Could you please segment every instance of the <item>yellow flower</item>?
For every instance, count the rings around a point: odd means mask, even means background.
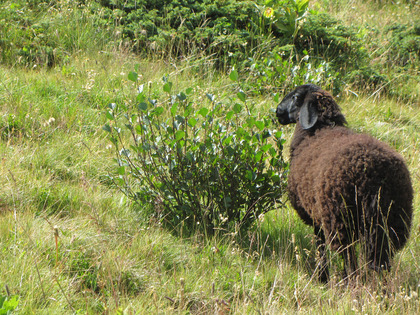
[[[264,12],[264,16],[267,18],[269,18],[273,17],[274,13],[274,12],[273,8],[269,7],[267,8],[266,8]]]

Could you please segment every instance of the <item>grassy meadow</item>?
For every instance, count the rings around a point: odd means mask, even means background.
[[[150,86],[159,94],[163,75],[170,78],[176,91],[193,88],[196,102],[202,101],[206,93],[211,93],[221,100],[235,94],[237,88],[229,78],[229,73],[218,70],[209,62],[194,58],[175,60],[152,56],[144,57],[131,53],[123,42],[118,44],[115,33],[93,34],[92,21],[74,13],[68,0],[61,6],[53,6],[48,12],[32,11],[30,18],[45,22],[53,13],[58,35],[67,34],[71,53],[61,52],[60,61],[50,66],[23,66],[6,55],[0,69],[0,314],[5,314],[8,306],[18,314],[173,314],[418,314],[420,310],[420,85],[418,69],[406,70],[413,75],[404,87],[404,97],[383,93],[378,89],[367,89],[347,84],[336,97],[351,127],[358,131],[368,133],[388,143],[404,156],[410,170],[415,193],[413,225],[408,245],[396,255],[391,272],[380,275],[368,273],[364,277],[348,283],[341,280],[342,260],[334,253],[330,253],[332,278],[328,284],[321,284],[314,275],[316,247],[312,229],[302,223],[289,204],[275,206],[244,234],[228,233],[207,237],[199,232],[186,235],[169,230],[158,223],[143,216],[141,206],[134,205],[106,176],[115,171],[115,151],[102,127],[106,122],[105,114],[109,103],[130,103],[135,97],[135,88],[128,75],[137,63],[140,82]],[[381,1],[380,10],[375,1],[324,1],[310,1],[310,6],[341,19],[347,24],[369,22],[373,28],[380,29],[402,19],[409,22],[419,20],[419,10],[405,2]],[[277,106],[271,94],[249,93],[248,99],[253,111],[264,113]],[[292,126],[282,128],[288,148],[293,130]],[[2,10],[11,7],[12,1],[2,1]],[[367,49],[374,54],[377,47],[367,44]],[[27,8],[23,5],[16,14],[25,14]],[[242,80],[246,81],[246,73],[241,73]]]

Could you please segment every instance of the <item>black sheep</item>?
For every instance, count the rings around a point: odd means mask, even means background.
[[[346,121],[338,106],[331,95],[317,86],[309,84],[298,87],[287,95],[277,107],[276,115],[281,124],[297,123],[291,145],[290,170],[288,182],[289,197],[292,205],[305,223],[313,226],[318,237],[318,244],[322,259],[321,262],[320,281],[327,281],[329,276],[325,252],[326,243],[333,250],[340,252],[344,259],[347,276],[353,274],[357,269],[357,260],[354,245],[360,240],[369,267],[375,270],[389,269],[391,259],[396,251],[402,248],[406,242],[411,228],[413,192],[409,172],[401,156],[384,143],[368,135],[356,133],[345,126]]]

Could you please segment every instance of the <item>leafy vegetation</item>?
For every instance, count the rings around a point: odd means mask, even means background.
[[[18,296],[11,296],[13,297],[4,296],[0,295],[0,314],[3,315],[11,314],[17,307],[19,303],[19,299]]]
[[[0,313],[47,314],[216,313],[352,313],[419,314],[420,245],[419,195],[415,195],[413,228],[408,244],[394,259],[392,271],[379,276],[368,273],[348,284],[340,281],[341,259],[330,252],[332,279],[328,285],[321,285],[312,274],[316,265],[316,243],[311,230],[302,223],[284,198],[274,204],[269,201],[265,209],[244,230],[234,230],[232,221],[221,227],[232,232],[210,235],[197,228],[169,228],[157,214],[161,210],[152,203],[136,203],[120,190],[131,187],[135,193],[141,190],[138,179],[130,178],[130,166],[121,167],[115,159],[126,160],[109,137],[119,136],[135,158],[136,168],[144,164],[135,151],[143,148],[134,142],[128,117],[134,130],[141,124],[135,118],[152,114],[154,103],[165,111],[149,119],[174,129],[163,136],[170,143],[188,146],[182,153],[200,154],[189,141],[194,122],[199,135],[211,126],[202,124],[213,114],[213,137],[207,141],[217,146],[227,133],[235,133],[230,143],[248,148],[240,158],[230,160],[245,167],[240,170],[249,190],[256,182],[247,181],[246,160],[255,163],[255,150],[269,144],[276,149],[273,156],[267,151],[263,170],[269,172],[271,158],[279,156],[287,163],[288,150],[279,150],[275,131],[281,130],[281,144],[288,146],[292,130],[270,123],[267,118],[281,96],[295,85],[311,81],[333,91],[352,128],[369,133],[388,143],[404,156],[409,166],[415,191],[419,191],[419,79],[416,50],[410,50],[417,37],[418,1],[310,1],[305,9],[305,1],[261,2],[251,10],[257,14],[255,34],[240,22],[231,27],[217,65],[215,54],[207,55],[205,50],[190,51],[195,55],[181,55],[175,50],[159,53],[147,48],[161,33],[135,54],[135,42],[124,32],[127,1],[77,1],[7,0],[0,3],[0,250],[2,273],[0,280]],[[289,23],[289,36],[282,35],[287,9],[302,4],[297,24]],[[273,134],[262,142],[245,137],[243,143],[234,143],[240,138],[239,127],[254,135],[263,135],[265,129]],[[358,62],[359,70],[338,62],[333,50],[348,54]],[[309,41],[300,35],[310,25],[317,34],[328,21],[328,31]],[[219,160],[208,151],[196,165]],[[177,130],[173,128],[173,114],[185,117]],[[239,49],[230,56],[228,48],[235,36]],[[268,7],[278,12],[275,18],[262,16]],[[102,129],[107,123],[111,129],[120,125],[121,131],[109,133]],[[233,1],[223,0],[213,10],[223,10],[221,4],[234,5]],[[369,83],[370,73],[382,76],[376,83]],[[253,33],[255,41],[239,46]],[[324,38],[330,38],[329,48],[322,45]],[[158,17],[159,12],[151,10],[145,13]],[[206,118],[198,112],[204,108],[208,110]],[[170,164],[161,163],[168,175]],[[136,1],[152,5],[160,1]],[[228,172],[232,164],[220,164]],[[173,199],[168,205],[177,212]],[[188,116],[186,110],[191,102],[192,109]],[[214,182],[223,189],[226,183]],[[199,31],[212,33],[203,26]],[[188,166],[191,161],[179,159]],[[223,12],[217,21],[222,24]]]
[[[390,43],[388,57],[388,62],[391,64],[396,64],[403,67],[418,67],[420,64],[420,21],[418,21],[416,25],[411,26],[406,24],[395,24],[391,26],[386,29],[386,33],[389,34],[389,38]]]
[[[194,101],[194,89],[190,87],[178,93],[172,91],[173,84],[165,75],[161,89],[166,93],[160,98],[150,98],[158,93],[151,88],[152,82],[148,87],[138,81],[138,72],[130,72],[128,78],[135,83],[139,92],[133,106],[111,103],[106,115],[110,123],[103,127],[110,135],[116,149],[119,176],[111,178],[129,198],[143,205],[150,204],[153,217],[179,229],[180,224],[187,231],[192,228],[213,234],[215,229],[233,232],[237,229],[245,229],[262,215],[272,209],[275,203],[281,199],[285,189],[286,164],[282,156],[283,142],[282,133],[272,129],[272,117],[267,114],[251,114],[254,110],[248,102],[246,94],[240,89],[235,98],[228,94],[225,102],[217,101],[215,95],[206,93],[207,103],[200,99]],[[126,142],[123,130],[128,129],[132,141]],[[232,70],[230,77],[232,81],[238,81],[238,73]]]
[[[2,28],[1,57],[4,62],[32,67],[61,65],[66,63],[70,55],[77,51],[104,50],[113,47],[131,51],[149,58],[166,58],[175,62],[185,59],[209,62],[219,69],[228,70],[234,66],[239,70],[245,71],[257,63],[261,69],[267,59],[273,59],[272,54],[278,54],[282,60],[297,66],[303,62],[310,64],[311,68],[325,67],[327,61],[329,71],[327,85],[334,80],[334,90],[338,92],[348,85],[372,89],[415,100],[418,94],[400,87],[408,80],[413,85],[418,85],[418,46],[419,38],[417,21],[389,26],[380,34],[375,28],[365,24],[350,27],[331,15],[309,7],[309,0],[281,0],[251,1],[221,0],[216,2],[207,0],[193,1],[158,1],[142,0],[116,1],[104,0],[75,2],[71,1],[39,1],[29,1],[4,2],[1,18]],[[403,74],[408,65],[411,71],[408,75]],[[255,74],[256,81],[266,80]],[[284,82],[280,80],[274,83],[279,86]],[[61,14],[51,15],[55,10]],[[390,70],[394,75],[387,75]],[[385,39],[388,43],[383,45]]]

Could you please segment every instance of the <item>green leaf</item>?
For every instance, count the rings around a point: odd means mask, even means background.
[[[229,76],[230,79],[235,82],[238,81],[238,76],[239,76],[237,71],[236,70],[232,70]]]
[[[246,94],[242,91],[241,91],[237,93],[238,98],[243,102],[245,102],[246,98]]]
[[[298,0],[296,1],[299,13],[300,14],[302,14],[302,11],[305,11],[307,9],[309,2],[309,0]]]
[[[101,128],[105,131],[110,133],[112,129],[111,128],[108,124],[105,125]]]
[[[181,101],[187,100],[186,99],[187,97],[185,93],[184,92],[180,92],[182,93],[177,94],[177,98]]]
[[[266,152],[272,147],[272,144],[267,144],[261,147],[261,151]]]
[[[118,168],[117,173],[120,175],[125,175],[125,166],[122,166]]]
[[[110,112],[107,112],[106,114],[106,118],[109,120],[115,120],[115,119],[114,115]]]
[[[263,130],[265,126],[264,122],[260,121],[255,121],[255,126],[261,131]]]
[[[182,139],[183,137],[184,139],[185,133],[185,132],[181,130],[178,130],[175,134],[175,140],[178,141]]]
[[[156,107],[152,112],[154,114],[152,115],[159,116],[164,112],[164,108],[161,106]]]
[[[171,93],[172,86],[172,82],[166,82],[163,87],[163,90],[168,93]]]
[[[251,116],[252,117],[247,118],[246,121],[249,128],[252,128],[255,124],[255,118]]]
[[[191,93],[193,90],[193,88],[189,87],[191,88],[187,88],[185,93],[187,94],[191,94]]]
[[[172,116],[175,116],[178,108],[178,103],[174,103],[176,104],[173,104],[170,110]]]
[[[143,94],[145,93],[141,93],[137,95],[136,98],[137,102],[142,103],[140,102],[145,102],[146,98],[147,97]]]
[[[138,110],[142,111],[146,111],[148,107],[147,103],[142,102],[142,103],[137,104],[137,106]]]
[[[232,134],[231,136],[228,137],[224,139],[222,143],[224,144],[222,145],[229,145],[233,138]]]
[[[189,118],[191,119],[188,119],[188,124],[192,127],[194,127],[197,123],[197,119],[193,118]]]
[[[233,109],[235,113],[236,114],[240,113],[242,109],[242,105],[237,103],[236,103],[233,108]]]
[[[137,82],[138,78],[138,74],[135,72],[131,72],[128,74],[128,78],[130,81]]]
[[[257,175],[256,173],[250,170],[247,170],[246,173],[246,175],[245,175],[248,180],[252,181],[256,179]]]
[[[235,113],[234,111],[231,111],[227,112],[226,116],[226,120],[231,120],[233,116]]]
[[[15,295],[10,297],[4,296],[4,297],[0,295],[0,314],[12,314],[12,313],[17,307],[19,303],[19,297]]]
[[[274,148],[272,146],[269,150],[269,154],[274,157],[276,157],[278,155],[278,151]]]
[[[206,117],[207,113],[208,115],[209,110],[206,108],[202,108],[198,111],[198,115],[199,114],[204,117]]]

